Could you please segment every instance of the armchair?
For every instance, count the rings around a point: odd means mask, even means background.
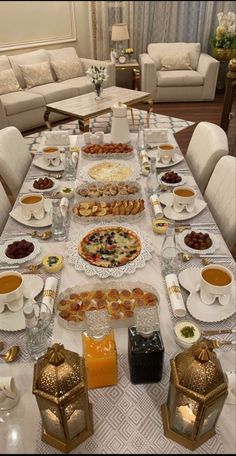
[[[211,56],[205,53],[201,53],[200,43],[152,43],[148,45],[147,53],[140,54],[139,59],[141,74],[141,90],[150,93],[154,101],[158,102],[189,101],[193,101],[214,100],[219,67],[219,62]]]

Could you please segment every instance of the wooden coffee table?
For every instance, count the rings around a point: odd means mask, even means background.
[[[99,100],[95,100],[95,93],[92,92],[82,95],[46,105],[46,110],[44,114],[44,119],[48,128],[52,128],[49,118],[50,112],[54,112],[77,118],[79,121],[79,126],[82,131],[89,131],[89,119],[91,118],[111,111],[111,107],[117,102],[125,103],[131,110],[132,120],[133,118],[132,105],[145,100],[148,104],[147,119],[147,125],[149,128],[149,120],[152,109],[153,102],[150,94],[145,92],[117,87],[104,88],[102,98]]]

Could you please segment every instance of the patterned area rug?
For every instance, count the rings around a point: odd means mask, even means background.
[[[175,133],[194,124],[194,122],[184,120],[173,117],[152,113],[150,116],[150,128],[156,128],[171,129],[173,133]],[[109,113],[90,119],[90,132],[100,131],[104,131],[105,133],[109,133],[111,129],[112,117],[112,113]],[[134,121],[134,125],[133,125],[130,111],[128,111],[129,128],[131,132],[137,132],[139,127],[140,122],[144,122],[146,127],[147,112],[142,110],[133,109]],[[57,125],[52,129],[56,130],[66,130],[71,135],[81,134],[77,120],[75,120],[64,124]],[[37,133],[31,134],[25,137],[25,139],[31,150],[33,151],[37,150],[37,147],[41,140],[41,136],[43,135],[43,132],[39,132]]]
[[[184,450],[184,454],[222,454],[223,452],[221,437],[217,429],[215,436],[211,438],[195,451],[188,450],[171,440],[165,437],[163,433],[163,425],[160,410],[160,406],[166,402],[169,384],[170,368],[170,360],[175,354],[165,353],[162,381],[158,383],[138,385],[133,385],[130,381],[128,359],[127,355],[123,354],[119,356],[118,366],[119,372],[119,385],[105,388],[99,388],[89,391],[89,399],[93,406],[93,414],[94,434],[71,452],[71,454],[181,454]],[[37,441],[35,451],[36,454],[62,454],[57,450],[41,441],[41,423],[38,430]]]

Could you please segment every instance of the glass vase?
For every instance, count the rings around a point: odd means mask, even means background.
[[[102,83],[95,83],[94,85],[96,97],[95,98],[96,100],[100,100],[102,97],[102,92],[103,90]]]

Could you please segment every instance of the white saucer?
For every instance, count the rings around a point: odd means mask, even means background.
[[[219,240],[214,234],[199,227],[199,229],[193,229],[185,230],[177,235],[176,236],[176,240],[181,248],[186,251],[193,254],[204,254],[213,253],[220,247],[220,243]],[[186,235],[192,232],[192,231],[199,232],[209,235],[212,241],[212,245],[207,249],[201,250],[194,249],[190,247],[185,243],[184,239]]]
[[[5,305],[5,310],[0,315],[0,329],[6,331],[17,331],[25,329],[25,318],[23,312],[23,308],[16,312],[11,312]],[[44,281],[40,276],[36,275],[28,274],[24,274],[24,281],[25,285],[24,298],[24,304],[29,297],[35,298],[42,290],[44,286]]]
[[[172,160],[167,164],[162,163],[158,157],[156,160],[156,168],[167,168],[171,166],[173,166],[179,163],[184,160],[184,156],[181,154],[175,153],[173,156]]]
[[[28,226],[37,228],[38,227],[47,227],[51,225],[52,223],[52,216],[50,211],[51,207],[51,203],[52,204],[50,199],[45,199],[44,202],[45,211],[46,211],[45,215],[42,219],[38,220],[34,218],[32,218],[29,220],[25,220],[22,216],[22,210],[20,206],[15,207],[9,214],[13,219],[22,224]]]
[[[189,313],[197,320],[203,322],[211,323],[218,322],[222,321],[228,318],[234,314],[236,309],[235,302],[235,289],[233,286],[233,291],[230,299],[228,303],[223,306],[219,304],[218,299],[216,299],[215,303],[211,305],[207,305],[202,302],[199,293],[195,291],[200,281],[200,268],[187,268],[179,273],[179,281],[182,287],[184,287],[190,293],[187,299],[186,303],[186,307]]]
[[[177,183],[168,183],[163,180],[162,181],[162,176],[166,173],[164,172],[163,172],[159,174],[160,182],[162,184],[166,186],[173,187],[179,186],[183,185],[186,181],[186,180],[185,176],[177,172],[177,174],[181,177],[181,181]]]
[[[41,177],[43,179],[49,176],[39,176],[38,178],[34,179],[30,182],[29,181],[29,185],[28,189],[33,192],[38,193],[36,192],[43,193],[50,192],[54,190],[59,186],[60,182],[54,178],[52,177],[49,178],[53,181],[53,186],[48,189],[38,189],[34,188],[33,183]]]
[[[54,172],[64,171],[64,164],[62,160],[58,166],[48,165],[46,164],[44,159],[43,156],[42,156],[35,158],[33,161],[33,165],[41,169],[48,171],[56,171]],[[63,160],[62,153],[61,155],[61,159]],[[64,154],[63,155],[64,157]]]
[[[205,201],[198,198],[195,199],[195,208],[193,212],[189,213],[185,211],[177,213],[173,208],[172,205],[173,197],[172,193],[166,193],[164,194],[160,194],[159,199],[162,204],[166,206],[163,211],[165,216],[170,219],[177,221],[187,220],[192,218],[200,213],[207,205]]]
[[[11,239],[4,242],[4,244],[0,246],[0,262],[3,262],[10,265],[17,264],[21,264],[28,261],[33,259],[34,258],[40,253],[41,249],[41,245],[39,241],[40,240],[34,239],[30,236],[25,235],[27,236],[22,235]],[[32,253],[31,253],[27,256],[26,257],[17,259],[9,258],[5,253],[6,250],[8,245],[13,243],[15,241],[19,241],[23,240],[24,239],[29,242],[33,243],[34,247],[34,249]]]

